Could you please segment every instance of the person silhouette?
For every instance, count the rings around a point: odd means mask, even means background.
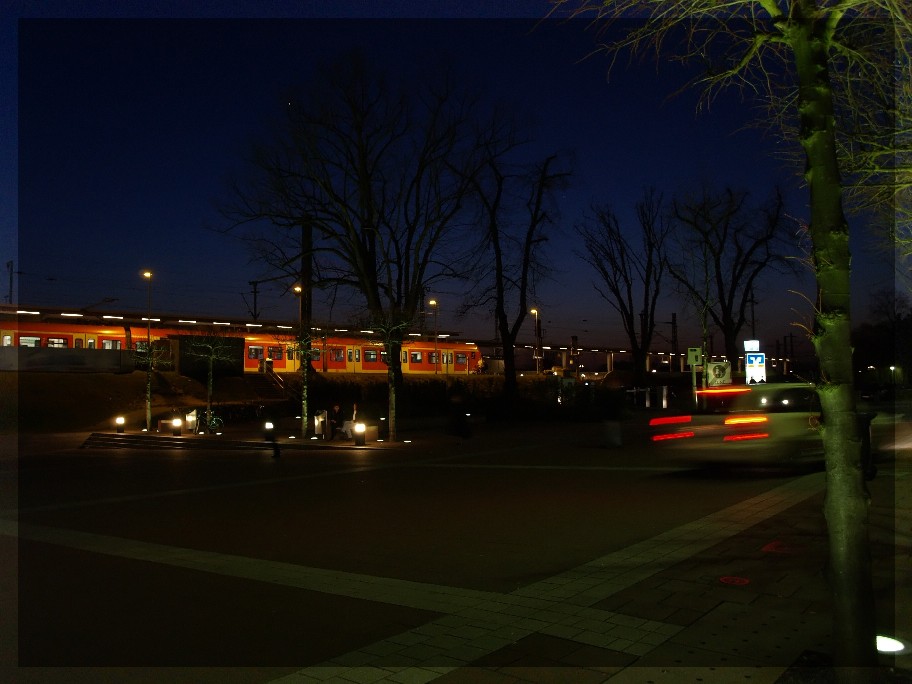
[[[340,405],[337,403],[333,405],[328,417],[329,427],[329,439],[335,439],[337,432],[341,430],[343,425],[343,418]]]
[[[353,431],[355,423],[357,419],[357,404],[353,403],[351,414],[349,419],[344,421],[341,428],[343,433],[348,440],[353,438],[352,430]]]

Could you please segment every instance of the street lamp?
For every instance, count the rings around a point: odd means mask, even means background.
[[[438,356],[438,303],[435,299],[431,299],[428,303],[434,310],[434,371],[436,375],[438,372],[438,365],[439,361]]]
[[[151,324],[152,310],[152,279],[153,273],[149,270],[144,270],[141,275],[148,280],[147,295],[147,339],[146,344],[147,366],[146,407],[146,432],[151,431],[151,396],[152,374]]]
[[[540,374],[541,373],[542,351],[542,342],[541,325],[537,308],[531,308],[530,313],[534,316],[535,322],[535,346],[533,354],[536,362],[536,372]]]
[[[305,342],[303,323],[304,291],[303,285],[299,284],[295,284],[291,289],[298,298],[298,359],[302,382],[301,399],[301,422],[300,426],[302,438],[306,438],[308,429],[308,383],[309,349]]]

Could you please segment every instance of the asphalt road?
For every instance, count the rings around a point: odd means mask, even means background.
[[[4,558],[0,597],[3,609],[1,662],[20,664],[19,681],[73,681],[74,670],[86,681],[270,681],[420,627],[471,601],[484,601],[546,583],[586,563],[780,487],[800,475],[774,472],[706,472],[671,461],[664,451],[641,446],[606,447],[603,425],[534,425],[508,429],[480,425],[469,439],[419,432],[409,444],[297,449],[286,448],[278,461],[269,451],[106,449],[78,448],[79,436],[20,440],[19,461],[1,461],[0,557]]]

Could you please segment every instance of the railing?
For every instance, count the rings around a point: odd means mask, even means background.
[[[287,391],[285,380],[273,369],[272,364],[266,364],[265,374],[272,379],[273,383],[284,392]]]

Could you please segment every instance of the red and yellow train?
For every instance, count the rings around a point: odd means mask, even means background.
[[[243,371],[253,373],[270,369],[278,373],[299,372],[301,359],[297,349],[294,326],[281,322],[242,323],[216,319],[207,320],[164,317],[148,319],[142,316],[111,313],[70,311],[40,311],[6,306],[0,308],[0,347],[21,347],[84,350],[144,350],[150,337],[153,347],[177,349],[179,341],[194,336],[217,335],[222,337],[243,338]],[[387,373],[386,353],[381,335],[376,331],[313,328],[311,357],[314,370],[325,373]],[[452,333],[413,332],[408,334],[402,348],[402,372],[413,375],[466,375],[478,371],[483,365],[481,354],[475,342],[458,341]]]

